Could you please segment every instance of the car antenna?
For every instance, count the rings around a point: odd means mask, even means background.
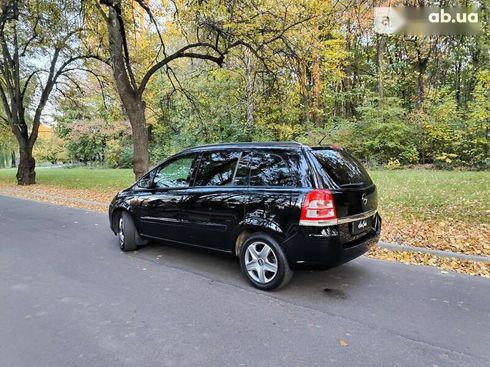
[[[321,144],[323,141],[327,136],[327,134],[325,134],[320,140],[318,143],[318,145],[322,145]]]

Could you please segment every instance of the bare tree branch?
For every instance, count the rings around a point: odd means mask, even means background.
[[[202,54],[190,52],[186,52],[187,50],[199,47],[207,47],[216,50],[214,46],[210,44],[206,43],[195,43],[184,46],[173,54],[168,56],[162,60],[155,64],[147,71],[142,80],[138,89],[138,93],[141,95],[144,91],[148,82],[155,72],[172,61],[178,58],[197,58],[212,61],[221,66],[224,61],[224,55],[220,54],[218,57],[207,54]]]
[[[47,70],[39,69],[35,70],[27,77],[27,78],[21,91],[21,96],[24,97],[27,90],[29,84],[32,78],[37,74],[43,72],[47,72]]]

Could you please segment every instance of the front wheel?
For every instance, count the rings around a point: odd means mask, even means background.
[[[244,243],[240,251],[240,262],[243,275],[247,278],[250,283],[255,287],[262,290],[271,290],[279,288],[287,284],[291,278],[293,273],[290,268],[285,255],[282,249],[274,238],[264,233],[257,233],[250,236]]]
[[[118,227],[118,231],[117,236],[118,236],[120,249],[123,251],[133,251],[137,249],[138,245],[138,234],[131,215],[127,212],[123,211],[119,217]]]

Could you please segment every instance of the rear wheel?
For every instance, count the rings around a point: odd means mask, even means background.
[[[138,234],[131,215],[127,212],[123,211],[119,217],[118,227],[118,231],[117,236],[118,236],[120,249],[123,251],[133,251],[137,249],[138,245]]]
[[[264,233],[255,233],[245,240],[240,252],[240,263],[243,274],[254,287],[264,290],[270,290],[279,288],[287,284],[291,278],[293,273],[290,268],[285,255],[282,249],[274,238]]]

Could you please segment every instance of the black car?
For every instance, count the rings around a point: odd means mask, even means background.
[[[118,236],[122,251],[131,251],[149,241],[161,241],[202,247],[233,254],[239,257],[243,274],[254,287],[266,290],[277,288],[287,283],[295,269],[326,269],[349,261],[363,254],[379,240],[381,219],[377,211],[377,194],[376,187],[359,161],[343,149],[336,147],[310,147],[297,143],[241,143],[208,145],[187,149],[159,164],[134,184],[116,195],[109,208],[111,230]]]

